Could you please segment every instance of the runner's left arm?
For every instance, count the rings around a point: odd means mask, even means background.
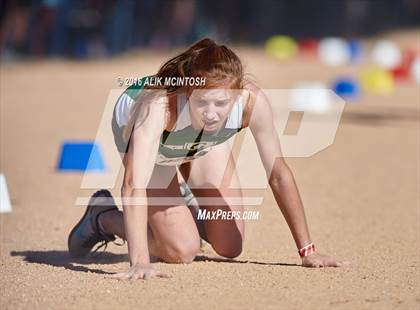
[[[250,112],[249,122],[249,126],[257,145],[260,156],[268,177],[269,183],[277,203],[290,229],[298,249],[300,249],[311,243],[311,239],[309,232],[302,201],[292,172],[283,158],[281,150],[279,138],[274,125],[274,119],[271,107],[267,97],[261,90],[255,88],[250,91],[250,103],[252,108]],[[302,259],[303,265],[308,267],[337,266],[341,265],[332,257],[315,253]]]

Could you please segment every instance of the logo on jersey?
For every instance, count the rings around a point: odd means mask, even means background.
[[[217,145],[217,141],[213,141],[207,142],[206,141],[202,142],[198,141],[200,142],[185,143],[184,145],[184,149],[194,151],[199,151],[204,149],[215,145],[216,143]]]

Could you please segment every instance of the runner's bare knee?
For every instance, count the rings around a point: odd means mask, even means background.
[[[199,240],[192,240],[189,242],[181,242],[174,244],[167,248],[164,252],[165,252],[164,257],[161,258],[168,263],[190,263],[193,261],[200,249],[200,244]]]
[[[212,244],[213,249],[215,250],[218,255],[229,258],[234,258],[238,256],[242,253],[242,239],[238,239],[240,240],[235,240],[220,242]]]

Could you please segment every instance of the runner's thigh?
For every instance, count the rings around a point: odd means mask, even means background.
[[[200,209],[210,212],[217,212],[217,210],[234,213],[242,215],[243,211],[242,195],[239,184],[239,180],[236,173],[233,157],[228,143],[224,143],[217,146],[204,156],[196,159],[180,168],[182,175],[186,179],[194,194],[197,198]],[[228,257],[234,257],[239,255],[242,249],[242,245],[244,236],[244,221],[240,218],[223,219],[219,217],[217,220],[204,220],[206,234],[209,241],[218,254]]]
[[[200,239],[196,225],[191,213],[180,194],[179,185],[175,167],[154,165],[155,167],[148,187],[147,194],[149,202],[148,213],[148,222],[151,228],[156,244],[163,256],[171,260],[188,257],[193,258],[200,248]],[[164,188],[159,188],[162,183]]]

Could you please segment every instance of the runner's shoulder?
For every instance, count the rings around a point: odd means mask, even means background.
[[[245,128],[249,126],[249,123],[253,108],[255,104],[257,96],[261,89],[253,82],[251,81],[246,81],[243,87],[244,90],[248,91],[248,98],[245,103],[244,109],[243,116],[242,128]]]
[[[256,95],[260,90],[260,89],[256,84],[255,82],[251,81],[246,81],[244,84],[243,88],[251,92],[252,94]]]

